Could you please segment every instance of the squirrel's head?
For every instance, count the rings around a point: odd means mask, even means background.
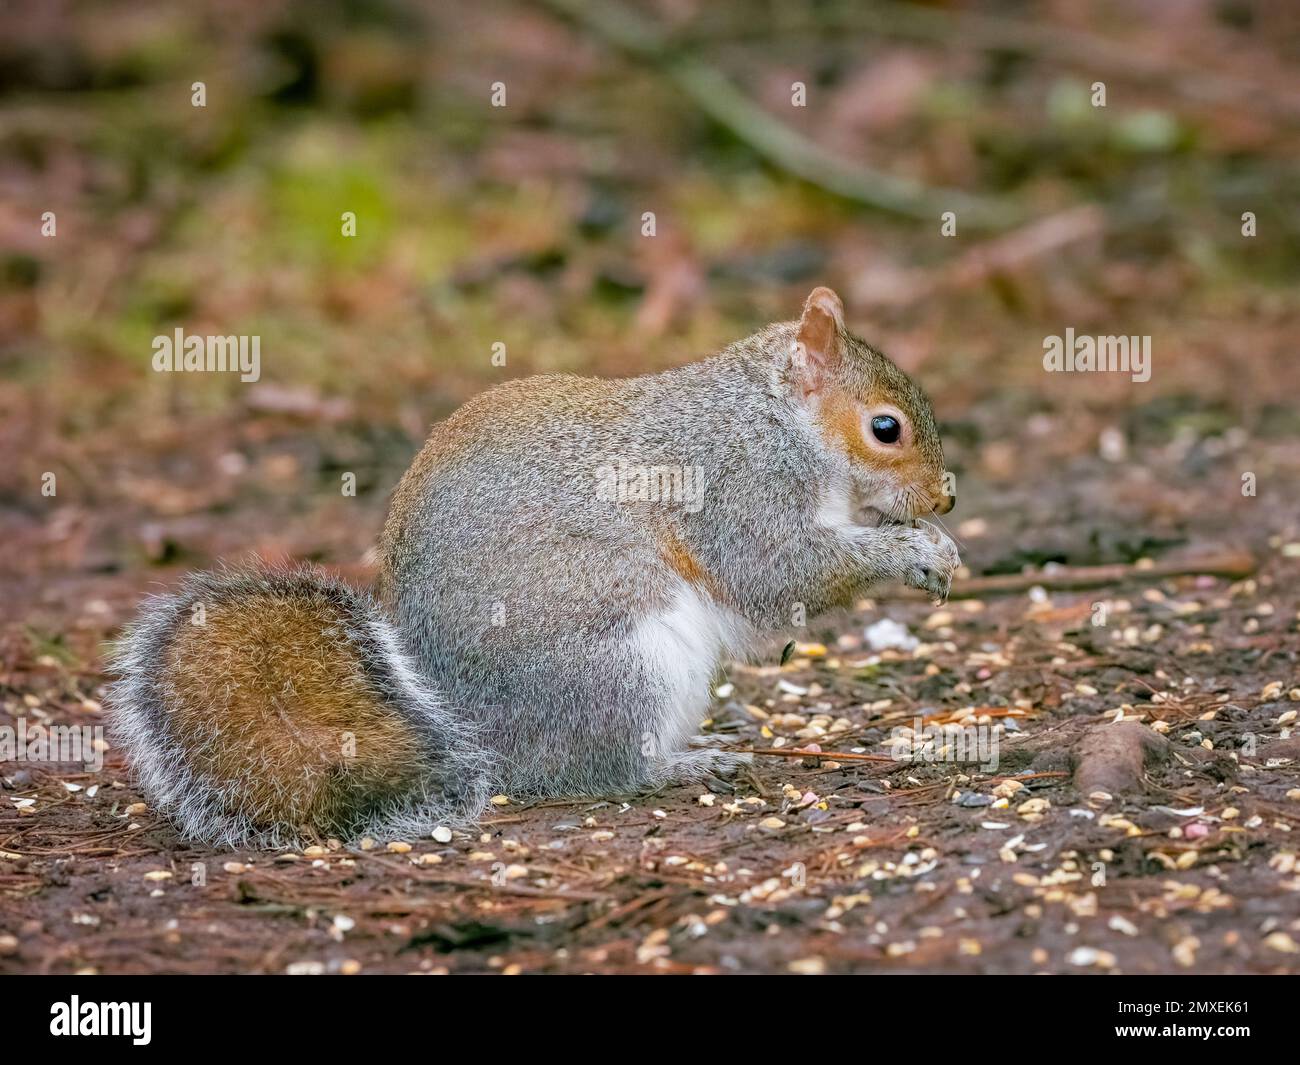
[[[847,457],[860,504],[878,512],[884,520],[904,521],[952,510],[956,496],[947,490],[942,445],[930,402],[918,386],[890,360],[845,329],[843,304],[835,291],[819,286],[808,297],[796,330],[791,365],[791,382],[811,413],[827,444]]]

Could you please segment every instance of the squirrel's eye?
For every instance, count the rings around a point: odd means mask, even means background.
[[[892,416],[882,415],[873,418],[871,422],[872,431],[877,440],[889,444],[898,442],[901,432],[900,422]]]

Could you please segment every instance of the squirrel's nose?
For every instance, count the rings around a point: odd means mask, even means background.
[[[941,515],[949,513],[955,507],[955,493],[953,494],[946,494],[941,496],[939,505],[935,507],[935,512]]]

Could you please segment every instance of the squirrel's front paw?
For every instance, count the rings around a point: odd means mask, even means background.
[[[923,523],[915,527],[907,527],[899,530],[902,540],[900,556],[903,581],[909,586],[928,592],[937,600],[946,600],[950,591],[952,576],[960,561],[958,550],[954,542],[941,529],[929,524]]]

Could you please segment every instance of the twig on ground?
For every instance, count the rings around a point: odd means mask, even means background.
[[[973,598],[985,596],[1017,594],[1036,586],[1049,590],[1079,590],[1136,581],[1152,581],[1181,576],[1215,576],[1235,580],[1245,579],[1256,572],[1259,562],[1248,552],[1224,552],[1192,559],[1150,562],[1146,564],[1114,564],[1086,567],[1058,567],[1026,573],[964,578],[953,581],[950,598]],[[892,589],[880,594],[878,598],[901,599],[929,599],[928,594],[910,589]]]

